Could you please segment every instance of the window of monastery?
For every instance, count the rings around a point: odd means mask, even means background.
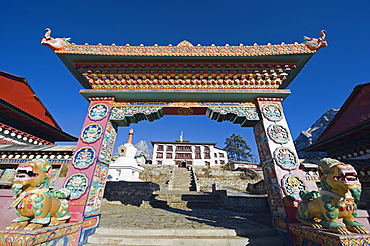
[[[219,153],[219,157],[222,158],[224,158],[224,153]]]
[[[164,150],[164,146],[162,145],[158,145],[158,151],[163,151]]]
[[[168,159],[172,159],[172,153],[166,153],[166,158]]]
[[[218,164],[218,162],[219,161],[215,160],[215,164]]]
[[[156,163],[161,165],[162,163],[162,161],[156,161],[158,162]]]
[[[205,162],[205,166],[210,166],[210,162],[206,161]]]
[[[204,158],[207,159],[211,159],[210,153],[210,149],[209,146],[205,146],[204,149]]]
[[[195,152],[201,152],[200,146],[195,146]]]
[[[167,151],[171,151],[172,153],[173,149],[173,146],[172,145],[168,145],[167,147]]]
[[[155,158],[163,158],[163,152],[157,152],[157,157]]]
[[[220,164],[225,164],[225,161],[224,160],[220,160]]]
[[[179,145],[178,147],[177,145],[176,151],[179,152],[191,152],[192,150],[191,151],[191,146],[187,145]]]
[[[176,159],[192,159],[192,157],[191,153],[176,153]]]
[[[196,152],[195,155],[195,159],[203,159],[201,157],[201,153],[200,152]]]
[[[217,158],[217,153],[214,153],[214,157]]]

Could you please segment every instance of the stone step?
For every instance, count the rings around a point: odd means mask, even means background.
[[[213,209],[218,208],[218,204],[213,201],[209,200],[186,201],[176,200],[151,200],[149,201],[143,201],[142,205],[143,207],[162,208],[170,207],[171,208],[198,208]]]
[[[153,195],[153,198],[157,200],[181,200],[185,201],[194,200],[210,200],[215,201],[219,198],[218,197],[217,195],[207,194],[155,194],[157,195]]]
[[[89,238],[89,242],[96,243],[103,245],[128,245],[133,246],[143,245],[147,246],[149,245],[170,246],[177,245],[188,246],[201,245],[224,246],[244,246],[250,243],[248,238],[234,237],[212,237],[208,238],[204,237],[179,237],[181,238],[155,236],[151,237],[136,237],[132,236],[128,237],[121,236],[112,238],[109,234],[106,236],[102,236],[95,238]]]
[[[244,234],[231,229],[179,229],[146,230],[140,229],[139,230],[104,228],[99,227],[94,235],[89,237],[87,245],[139,245],[147,245],[145,246],[160,245],[164,246],[171,245],[195,246],[199,245],[226,246],[228,245],[233,246],[246,246],[244,245],[257,246],[271,245],[278,246],[283,245],[281,239],[274,235],[274,230],[271,232],[267,230],[244,230],[249,236],[242,236],[238,234]]]

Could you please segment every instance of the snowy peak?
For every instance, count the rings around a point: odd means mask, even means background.
[[[300,134],[294,141],[295,146],[298,152],[299,158],[313,159],[318,157],[322,157],[326,156],[326,154],[322,152],[316,153],[318,152],[304,152],[298,151],[310,145],[315,142],[326,128],[330,122],[334,117],[339,110],[340,109],[331,109],[327,111],[326,111],[311,127],[306,130],[301,132]]]
[[[147,160],[151,160],[152,158],[153,150],[149,148],[146,141],[142,140],[141,141],[134,145],[137,149],[137,151],[136,155],[144,155]]]

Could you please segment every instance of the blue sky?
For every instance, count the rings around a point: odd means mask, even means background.
[[[146,45],[175,45],[184,40],[203,45],[238,45],[242,43],[246,45],[273,43],[272,44],[303,42],[303,36],[318,37],[320,30],[326,29],[329,46],[318,51],[288,88],[293,92],[283,103],[287,120],[294,140],[300,131],[308,129],[327,109],[340,107],[356,85],[369,82],[370,54],[370,16],[368,12],[370,8],[370,1],[247,1],[217,1],[160,1],[98,1],[94,0],[64,1],[0,1],[0,70],[26,78],[65,132],[78,136],[86,114],[88,103],[78,92],[82,87],[69,72],[55,54],[40,43],[47,27],[52,29],[52,37],[72,37],[71,42],[78,44],[89,44]],[[179,139],[180,132],[184,130],[184,139],[194,142],[218,142],[218,147],[223,148],[225,139],[234,133],[241,135],[248,141],[257,156],[252,129],[226,122],[219,123],[204,116],[167,116],[155,122],[141,122],[130,126],[135,129],[134,144],[140,140],[153,141],[170,141]],[[118,144],[126,142],[128,128],[119,128]]]

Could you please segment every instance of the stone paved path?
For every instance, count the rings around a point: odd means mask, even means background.
[[[268,230],[272,228],[265,225],[252,216],[250,216],[220,209],[189,209],[167,208],[145,208],[128,205],[119,205],[104,203],[101,210],[102,214],[100,225],[99,227],[106,227],[130,229],[132,228],[141,229],[166,229],[170,228],[175,229],[222,229],[222,228],[239,230],[254,229],[259,228],[263,230]]]

